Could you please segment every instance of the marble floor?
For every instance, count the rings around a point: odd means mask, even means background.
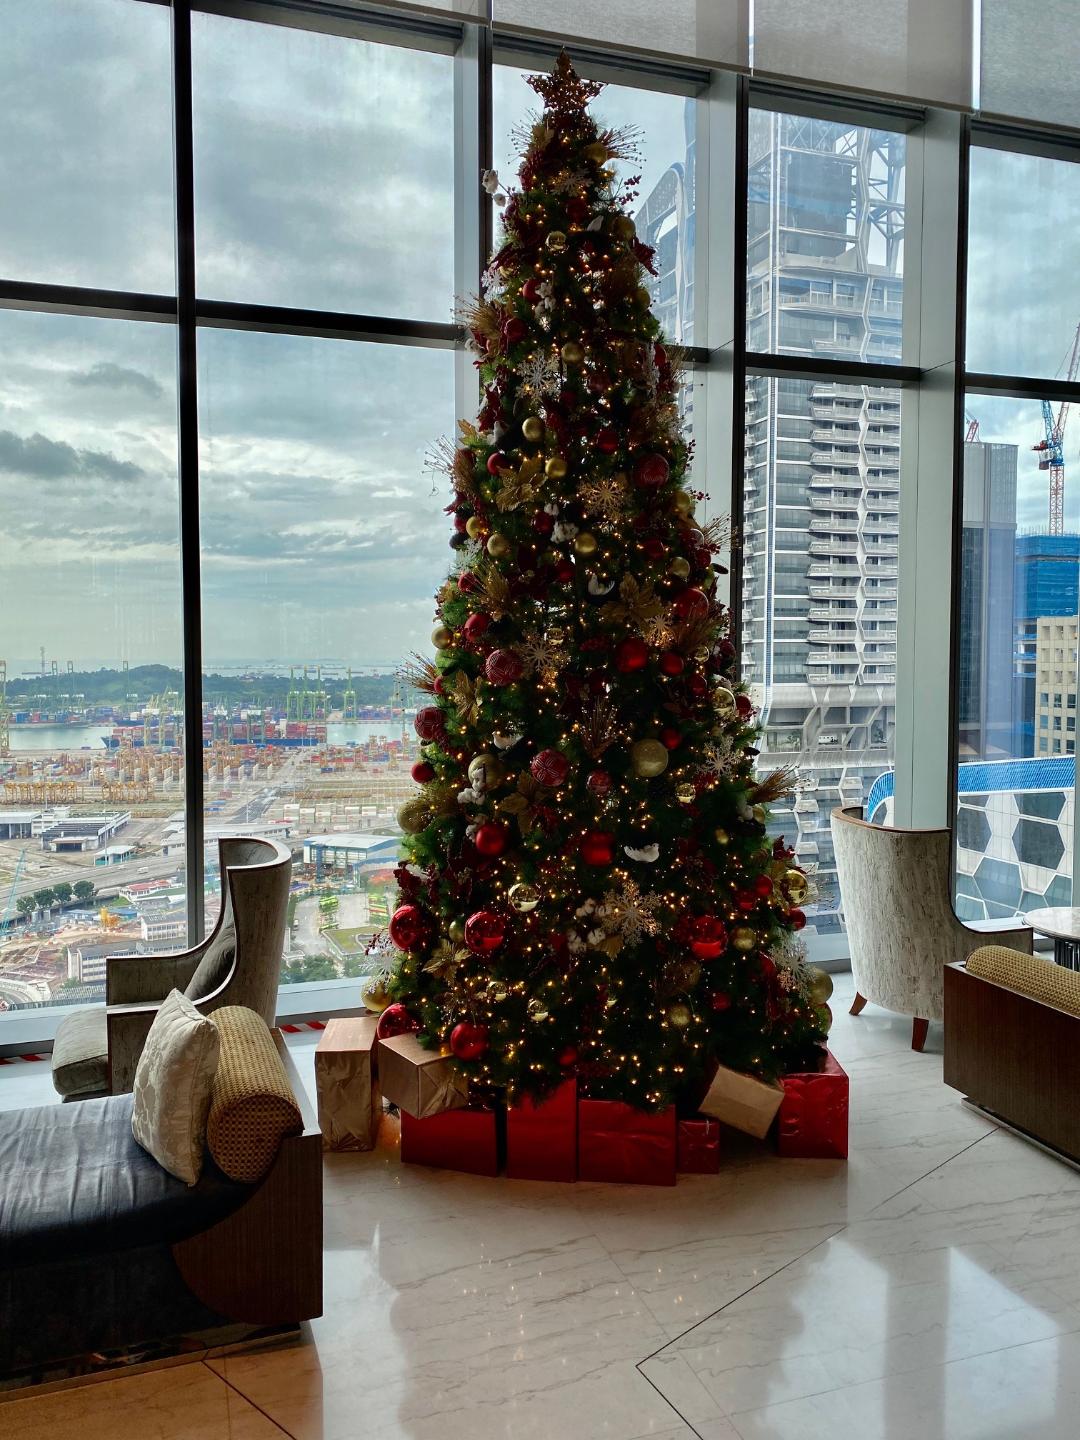
[[[683,1177],[675,1190],[497,1181],[399,1166],[390,1124],[376,1154],[326,1157],[326,1312],[293,1345],[214,1358],[0,1405],[1,1440],[272,1440],[639,1440],[1074,1440],[1080,1433],[1080,1174],[983,1120],[941,1083],[941,1027],[932,1026],[926,1054],[909,1051],[910,1025],[873,1007],[848,1018],[851,981],[838,976],[833,1047],[852,1078],[851,1162],[782,1161],[748,1142],[729,1146],[720,1177]],[[44,1065],[0,1066],[0,1106],[47,1102],[50,1096]],[[310,1084],[315,1034],[294,1037],[293,1049]]]

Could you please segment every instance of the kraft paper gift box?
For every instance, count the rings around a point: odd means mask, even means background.
[[[319,1122],[325,1150],[371,1150],[375,1144],[382,1115],[382,1105],[376,1062],[376,1016],[331,1018],[319,1040],[315,1055],[315,1072]]]
[[[766,1136],[783,1100],[784,1091],[779,1082],[768,1082],[751,1075],[732,1070],[721,1064],[699,1109],[702,1114],[718,1119],[724,1124],[760,1139]]]
[[[463,1108],[467,1103],[467,1079],[461,1072],[452,1056],[424,1048],[413,1033],[378,1041],[379,1078],[383,1096],[401,1110],[418,1119],[430,1117],[450,1110]]]

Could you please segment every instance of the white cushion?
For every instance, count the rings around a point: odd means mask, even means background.
[[[219,1058],[220,1040],[218,1028],[177,990],[173,990],[162,1004],[149,1031],[135,1075],[133,1090],[132,1132],[136,1141],[167,1171],[189,1185],[197,1183],[203,1166],[208,1110]]]

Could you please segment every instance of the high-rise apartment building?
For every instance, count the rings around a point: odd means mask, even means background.
[[[1036,623],[1035,662],[1035,757],[1075,754],[1077,711],[1077,653],[1080,616],[1039,617]]]
[[[1069,617],[1080,611],[1080,536],[1073,534],[1061,535],[1035,534],[1017,537],[1015,551],[1014,685],[1016,689],[1017,733],[1016,754],[1022,756],[1040,755],[1037,741],[1036,710],[1037,629],[1040,617]]]

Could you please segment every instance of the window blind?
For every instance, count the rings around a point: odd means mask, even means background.
[[[723,67],[748,67],[748,0],[492,0],[492,20],[519,33],[527,33],[570,43],[605,44],[652,57]]]
[[[1048,124],[1080,127],[1080,7],[1075,0],[983,0],[980,108],[984,111]]]

